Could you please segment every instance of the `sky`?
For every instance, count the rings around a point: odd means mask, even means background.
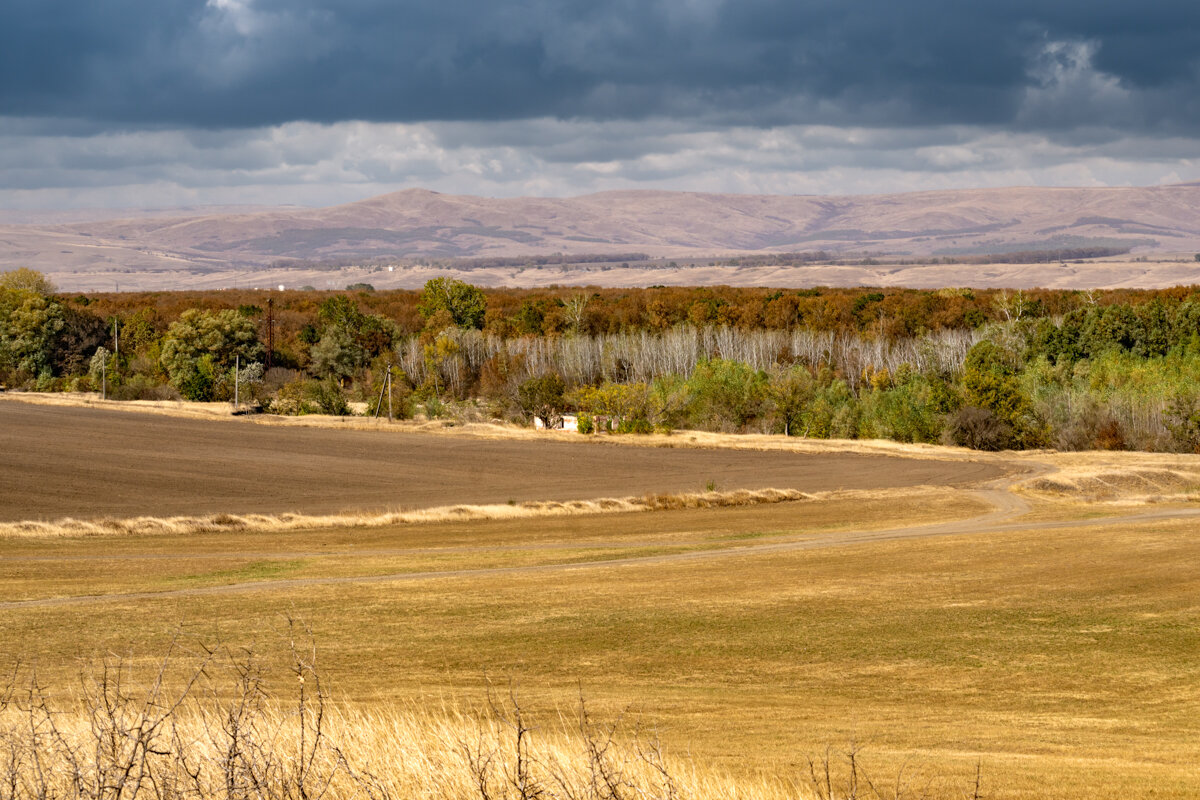
[[[617,188],[792,194],[853,194],[1017,185],[1095,186],[1150,185],[1200,180],[1200,3],[1190,0],[446,0],[4,0],[0,5],[0,208],[156,207],[207,204],[335,204],[411,187],[488,196],[568,196]]]

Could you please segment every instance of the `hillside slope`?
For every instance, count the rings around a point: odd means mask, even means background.
[[[1138,255],[1200,251],[1200,184],[1137,188],[1023,188],[943,191],[867,196],[762,196],[643,191],[607,192],[570,198],[483,198],[412,189],[339,206],[311,209],[293,207],[195,216],[161,214],[69,224],[0,226],[0,266],[23,265],[65,275],[84,273],[139,276],[148,273],[187,273],[194,276],[247,275],[292,259],[346,265],[375,260],[518,257],[523,256],[643,253],[652,258],[684,259],[757,253],[823,251],[833,255],[886,256],[933,261],[945,256],[1088,247],[1128,248]]]

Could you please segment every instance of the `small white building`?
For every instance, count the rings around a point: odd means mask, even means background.
[[[578,417],[575,415],[562,415],[558,421],[557,425],[550,426],[550,429],[571,431],[573,432],[578,431]],[[541,418],[535,417],[534,419],[535,429],[540,430],[548,429]]]

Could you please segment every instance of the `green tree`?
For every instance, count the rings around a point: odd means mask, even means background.
[[[57,287],[40,272],[26,268],[17,269],[0,273],[0,289],[22,290],[41,295],[50,295],[57,292]]]
[[[342,293],[328,298],[321,303],[318,309],[318,319],[323,329],[334,327],[350,331],[357,329],[365,316],[354,301]]]
[[[813,397],[812,401],[806,408],[802,417],[805,435],[817,438],[857,438],[861,410],[857,399],[844,379],[835,377],[829,369],[825,367],[817,377],[818,388]]]
[[[339,327],[335,327],[328,330],[311,349],[310,354],[311,361],[310,368],[315,375],[322,378],[329,378],[345,381],[359,373],[370,362],[370,356],[367,350],[358,343],[348,330]]]
[[[778,421],[782,423],[784,435],[790,436],[804,433],[803,424],[803,417],[816,392],[816,382],[809,370],[803,367],[798,366],[783,370],[777,371],[771,378],[766,390],[767,398]]]
[[[345,295],[336,295],[323,301],[318,309],[319,329],[308,325],[300,331],[299,340],[312,346],[309,353],[311,371],[318,377],[337,380],[343,383],[359,374],[372,359],[390,350],[397,335],[396,325],[390,320],[378,315],[363,313],[354,300]]]
[[[1132,350],[1135,346],[1141,326],[1136,312],[1127,304],[1118,304],[1105,307],[1093,307],[1089,308],[1081,333],[1081,343],[1088,357],[1094,357],[1112,349]]]
[[[109,333],[108,327],[102,319],[89,311],[68,304],[62,305],[63,319],[63,326],[57,339],[54,357],[54,370],[59,375],[79,374],[84,371],[89,358],[96,348],[107,341]],[[125,340],[123,336],[121,341],[124,350]]]
[[[1042,438],[1040,428],[1034,416],[1031,401],[1022,388],[1016,369],[1012,364],[1010,354],[990,340],[983,340],[972,347],[966,358],[962,380],[965,407],[988,411],[1011,434],[1011,441],[1006,443],[995,441],[996,446],[987,448],[1036,446]],[[983,426],[983,416],[959,411],[961,418]]]
[[[457,326],[463,328],[482,328],[487,310],[487,300],[482,290],[468,283],[455,279],[440,277],[427,281],[419,298],[418,310],[424,319],[432,318],[438,311],[447,311]]]
[[[1156,298],[1138,309],[1135,341],[1133,350],[1136,355],[1143,357],[1154,357],[1164,355],[1172,345],[1172,327],[1170,318],[1166,308],[1160,300]]]
[[[606,382],[598,386],[582,388],[574,394],[574,402],[581,410],[594,415],[601,415],[617,420],[617,432],[649,433],[654,429],[655,405],[651,387],[643,383],[620,383]]]
[[[546,312],[546,300],[536,301],[526,299],[512,318],[513,325],[517,332],[528,335],[541,335]]]
[[[50,374],[60,335],[65,325],[64,311],[59,303],[29,288],[0,288],[0,372],[12,377],[27,379]]]
[[[126,353],[133,353],[141,351],[146,351],[157,343],[160,337],[160,329],[157,323],[157,318],[154,310],[150,308],[142,308],[123,319],[120,325],[120,340],[121,350]]]
[[[354,347],[361,352],[356,357],[364,363],[391,349],[397,335],[396,326],[392,321],[379,315],[363,313],[352,299],[345,295],[335,295],[322,303],[318,310],[320,330],[302,331],[302,340],[314,345],[337,330],[339,341],[344,342],[346,336],[352,339]]]
[[[740,430],[763,412],[767,396],[768,378],[764,372],[756,370],[741,362],[722,359],[713,359],[697,364],[688,382],[691,395],[690,407],[692,418],[700,425],[716,429],[731,428]]]
[[[861,424],[864,436],[907,442],[937,442],[941,431],[940,405],[935,384],[930,379],[902,365],[891,386],[882,387],[866,393],[862,399],[863,418]]]
[[[518,402],[524,414],[528,417],[539,419],[548,428],[557,427],[562,418],[561,414],[564,403],[565,385],[561,377],[553,373],[525,380],[518,388]]]
[[[202,401],[215,399],[216,388],[223,374],[233,369],[235,357],[246,365],[263,358],[264,346],[259,342],[255,323],[234,310],[212,312],[189,308],[169,328],[163,341],[160,361],[171,382],[187,399]]]

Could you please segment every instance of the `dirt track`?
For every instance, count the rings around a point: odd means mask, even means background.
[[[344,511],[532,500],[564,500],[702,490],[710,480],[723,489],[776,487],[811,491],[900,487],[927,484],[960,485],[993,479],[1001,473],[997,466],[971,462],[903,459],[885,456],[626,447],[581,442],[494,440],[424,434],[261,426],[239,421],[204,421],[115,412],[100,409],[40,406],[0,400],[0,520],[114,517],[208,513],[282,512],[333,513]]]

